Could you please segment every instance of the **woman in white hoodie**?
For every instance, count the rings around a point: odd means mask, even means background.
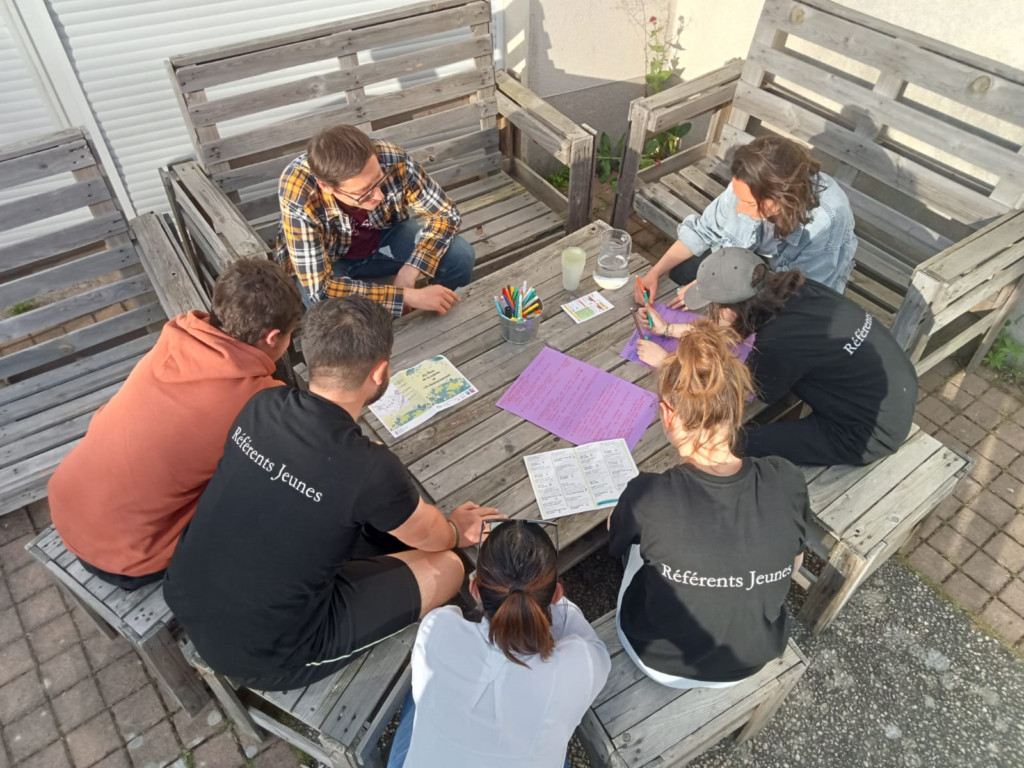
[[[522,768],[559,768],[567,764],[566,753],[569,739],[605,683],[611,667],[608,652],[578,607],[565,598],[557,573],[557,552],[543,526],[531,520],[485,522],[492,528],[480,548],[476,576],[469,589],[481,605],[485,617],[479,624],[466,620],[457,606],[445,606],[432,611],[422,620],[412,655],[412,692],[407,696],[387,768]]]

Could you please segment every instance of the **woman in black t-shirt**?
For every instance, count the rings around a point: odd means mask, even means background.
[[[751,373],[731,352],[740,339],[734,331],[704,320],[694,323],[680,341],[677,352],[665,361],[659,373],[660,415],[666,435],[679,454],[680,464],[661,474],[642,473],[628,484],[609,520],[611,554],[629,558],[619,594],[617,621],[623,647],[640,669],[656,682],[673,688],[724,687],[751,676],[785,651],[790,623],[784,603],[793,571],[800,566],[809,505],[805,478],[795,466],[781,458],[739,458],[734,450],[745,404],[752,391]]]
[[[803,419],[747,426],[743,454],[749,456],[780,456],[799,464],[820,465],[850,464],[865,465],[896,452],[910,434],[918,390],[915,366],[886,328],[858,304],[796,271],[770,273],[757,255],[747,249],[727,248],[713,254],[699,267],[696,284],[687,289],[685,299],[688,309],[705,311],[711,320],[733,327],[743,339],[756,332],[756,339],[747,364],[752,368],[758,398],[771,405],[791,391],[814,411]],[[641,341],[638,346],[639,358],[656,367],[665,354],[654,343]],[[655,332],[678,336],[687,331],[685,325],[667,325],[652,309],[651,314]]]

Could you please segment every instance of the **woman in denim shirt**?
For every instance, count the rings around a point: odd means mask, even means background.
[[[690,215],[678,226],[678,239],[641,281],[652,297],[657,295],[658,279],[666,274],[682,288],[668,306],[682,306],[685,287],[695,280],[697,268],[707,253],[726,247],[748,248],[762,256],[773,271],[801,270],[809,278],[843,293],[853,267],[857,241],[854,231],[854,219],[847,196],[835,180],[820,171],[820,165],[803,145],[780,136],[763,136],[738,149],[731,164],[732,181],[729,187],[707,206],[702,215]],[[634,289],[637,302],[643,304],[643,297],[638,286]]]

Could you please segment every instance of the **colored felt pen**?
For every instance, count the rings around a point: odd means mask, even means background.
[[[504,312],[497,296],[495,296],[494,301],[496,308],[499,313],[499,315],[504,316]]]
[[[645,306],[648,310],[648,320],[651,331],[654,330],[653,319],[650,313],[651,308],[650,305],[650,299],[648,291],[644,288],[644,294]]]

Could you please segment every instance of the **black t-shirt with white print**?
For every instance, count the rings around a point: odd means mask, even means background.
[[[850,299],[813,280],[806,280],[787,301],[779,315],[758,329],[754,349],[748,359],[760,399],[773,404],[790,390],[830,423],[832,439],[854,454],[875,455],[896,452],[911,429],[917,397],[917,375],[913,364],[889,332],[878,320]]]
[[[610,549],[614,556],[628,556],[632,545],[638,545],[644,563],[625,590],[619,615],[620,627],[641,661],[648,667],[668,675],[710,682],[730,682],[748,677],[784,652],[789,632],[789,618],[784,603],[791,579],[794,559],[801,553],[810,511],[805,478],[792,463],[777,457],[745,459],[738,473],[723,478],[683,464],[660,474],[642,473],[629,483],[611,516]]]
[[[165,598],[207,662],[221,673],[244,678],[294,668],[327,656],[345,643],[335,635],[347,606],[338,582],[366,523],[381,531],[392,531],[411,517],[420,498],[400,460],[385,447],[366,438],[348,412],[320,396],[287,387],[274,387],[258,393],[248,401],[231,427],[222,458],[174,552],[164,586]]]

